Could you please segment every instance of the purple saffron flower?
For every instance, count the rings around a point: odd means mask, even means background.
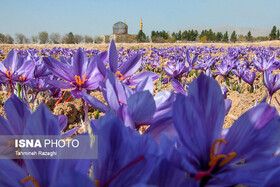
[[[51,75],[51,71],[47,68],[46,64],[39,58],[40,59],[36,59],[35,62],[34,77],[35,78],[40,78],[45,77]]]
[[[158,143],[159,141],[162,133],[165,133],[169,138],[177,136],[177,133],[174,126],[172,113],[174,100],[175,100],[175,95],[173,91],[169,90],[170,91],[165,91],[157,93],[154,98],[156,105],[156,111],[152,119],[143,124],[150,125],[148,129],[145,132],[145,134],[150,134]]]
[[[180,94],[186,95],[187,93],[187,92],[184,87],[183,87],[179,81],[173,79],[171,82],[173,89],[178,93],[182,93]],[[227,115],[230,109],[232,104],[232,100],[228,99],[227,98],[227,87],[221,87],[222,95],[223,93],[225,103],[225,107],[226,115]]]
[[[155,102],[151,93],[153,92],[153,84],[152,80],[149,76],[143,81],[138,84],[134,90],[132,90],[126,85],[119,81],[118,79],[112,72],[108,71],[107,76],[105,82],[105,87],[102,88],[103,96],[108,104],[108,107],[100,101],[93,97],[87,94],[83,94],[82,98],[88,103],[95,108],[103,112],[107,112],[110,109],[125,122],[125,125],[131,127],[132,129],[140,127],[143,122],[147,121],[152,118],[154,113],[156,109]]]
[[[180,80],[184,73],[186,73],[188,70],[185,64],[185,61],[181,62],[177,61],[176,60],[175,65],[170,62],[170,60],[167,64],[167,67],[163,67],[163,68],[167,75],[175,79]]]
[[[273,66],[275,65],[274,62],[276,61],[276,57],[274,56],[273,55],[270,59],[270,57],[266,57],[266,56],[262,54],[260,55],[259,55],[257,59],[253,59],[254,65],[259,72],[265,72],[267,70],[272,71],[276,69],[277,67]]]
[[[259,175],[258,171],[253,169],[257,167],[273,167],[273,165],[269,164],[267,159],[275,152],[279,142],[280,120],[276,109],[264,103],[260,104],[246,112],[238,119],[237,119],[223,139],[221,136],[225,113],[224,99],[222,95],[220,87],[217,82],[213,79],[201,74],[198,79],[193,81],[190,85],[187,96],[178,94],[174,103],[173,118],[174,123],[180,138],[178,149],[185,150],[181,152],[185,159],[184,163],[188,162],[192,167],[186,167],[182,166],[189,175],[199,182],[201,186],[209,185],[230,186],[240,184],[255,186],[266,177],[266,171]],[[194,167],[196,172],[192,171]]]
[[[25,83],[29,81],[33,78],[33,73],[35,66],[33,61],[32,60],[28,60],[25,56],[18,56],[17,52],[13,49],[9,52],[9,53],[7,57],[3,62],[4,63],[0,63],[0,70],[1,82],[4,83],[9,84],[11,89],[13,90],[13,84],[16,82]]]
[[[44,79],[40,78],[37,78],[32,80],[28,83],[26,85],[28,86],[36,92],[37,92],[37,93],[46,91],[54,87],[48,83],[48,79],[49,80],[51,79],[48,77]]]
[[[220,87],[222,92],[222,93],[224,97],[225,100],[227,97],[227,91],[228,91],[227,87],[222,86]]]
[[[172,79],[171,82],[171,84],[174,90],[178,93],[184,94],[185,95],[186,94],[186,90],[183,86],[178,80]]]
[[[0,165],[1,169],[0,174],[0,186],[23,186],[46,187],[50,186],[55,187],[60,187],[65,186],[70,187],[83,186],[96,187],[92,181],[87,175],[87,173],[82,172],[79,168],[86,167],[90,168],[90,162],[82,162],[78,160],[67,160],[43,159],[39,160],[33,159],[25,159],[25,167],[23,168],[14,163],[13,161],[2,157],[0,160]]]
[[[252,90],[254,90],[254,88],[253,84],[256,77],[256,71],[255,71],[251,73],[247,70],[248,71],[244,71],[242,76],[241,77],[243,81],[247,83],[251,86]]]
[[[26,185],[30,186],[32,184],[35,186],[42,186],[40,187],[55,185],[57,181],[59,185],[66,182],[71,176],[73,184],[76,184],[78,180],[85,180],[90,181],[86,176],[87,172],[90,167],[90,160],[78,160],[50,159],[24,159],[27,157],[23,156],[24,167],[20,167],[10,160],[2,158],[0,160],[0,165],[2,169],[0,173],[0,186],[21,186]],[[44,105],[40,105],[38,109],[34,113],[30,114],[26,122],[24,130],[23,135],[31,135],[35,136],[40,135],[53,135],[60,136],[60,126],[58,121],[65,123],[65,118],[57,117],[52,114]],[[25,109],[22,109],[23,105],[22,104],[12,112],[16,111],[19,113],[23,113]],[[66,173],[75,171],[81,173],[79,174],[73,174],[69,176]],[[14,104],[18,103],[19,105],[20,100],[16,100],[14,97]],[[85,184],[90,184],[90,182],[81,182]],[[29,148],[23,148],[23,151],[27,149]],[[19,122],[21,118],[17,118]],[[81,177],[82,174],[85,177]],[[61,177],[65,177],[63,180]],[[20,123],[17,124],[18,127]],[[63,173],[66,172],[64,176]],[[73,177],[75,175],[78,177]]]
[[[135,74],[139,69],[142,63],[141,60],[141,54],[136,54],[131,57],[125,62],[121,64],[119,64],[118,57],[118,52],[115,45],[114,40],[112,40],[110,45],[109,48],[108,56],[109,64],[108,69],[116,75],[120,81],[124,82],[127,85],[132,86],[136,86],[139,82],[143,80],[147,77],[152,77],[153,81],[159,78],[159,77],[156,73],[152,72],[147,72],[145,71]],[[107,73],[107,69],[105,65],[106,60],[105,55],[98,55],[96,56],[97,64],[98,68],[103,77],[101,79],[105,79]]]
[[[62,89],[53,87],[50,89],[49,90],[50,95],[54,98],[60,98],[61,96],[61,90]]]
[[[197,59],[198,61],[199,54],[195,54],[192,60],[190,53],[190,52],[188,49],[186,52],[186,60],[188,64],[188,69],[187,67],[188,70],[186,71],[190,72],[196,65]]]
[[[232,60],[228,60],[224,58],[220,64],[219,65],[215,65],[215,66],[218,71],[219,72],[214,72],[215,74],[220,75],[224,77],[228,75],[228,74],[232,68],[233,61]]]
[[[95,184],[99,186],[131,186],[138,183],[144,183],[148,180],[154,166],[156,156],[158,155],[158,147],[156,142],[152,138],[147,135],[141,135],[125,127],[122,121],[116,116],[109,112],[105,116],[100,118],[97,122],[96,126],[92,125],[93,132],[98,136],[99,146],[98,154],[100,159],[93,160],[93,176]]]
[[[264,74],[264,82],[266,87],[267,87],[270,97],[268,104],[269,102],[270,104],[272,97],[272,96],[276,91],[280,89],[280,74],[273,75],[271,71],[265,71]]]
[[[275,168],[271,170],[271,172],[270,173],[262,184],[261,186],[265,187],[268,186],[278,186],[280,182],[280,177],[279,179],[280,173],[280,167],[279,163],[280,163],[279,157],[277,157],[271,162],[274,162]]]
[[[26,130],[27,121],[32,113],[29,109],[28,105],[24,103],[21,99],[19,99],[16,95],[12,94],[9,99],[5,102],[4,107],[5,113],[7,120],[0,116],[0,126],[2,130],[0,132],[1,135],[23,135],[24,133],[25,128]],[[54,115],[59,125],[59,133],[65,129],[67,124],[67,117],[62,115],[60,116],[56,116]],[[61,135],[66,135],[70,136],[74,134],[78,129],[79,128],[75,128],[69,131],[68,131]],[[37,123],[39,122],[35,120],[36,124]]]
[[[193,181],[189,181],[193,179],[186,179],[186,175],[184,171],[179,169],[165,158],[160,158],[162,159],[158,159],[158,160],[152,174],[147,182],[147,183],[146,187],[151,186],[169,187],[172,186],[194,186],[192,187],[198,186],[198,182],[196,186],[194,179]]]
[[[76,98],[81,98],[80,94],[86,92],[86,90],[94,90],[99,87],[99,83],[102,79],[102,77],[98,70],[95,59],[87,57],[85,53],[80,47],[74,55],[72,64],[68,64],[59,61],[51,57],[44,57],[43,59],[47,67],[52,71],[55,76],[64,80],[65,81],[54,80],[50,80],[48,83],[56,87],[63,89],[72,89],[71,94]]]
[[[232,69],[231,72],[238,77],[238,83],[240,84],[241,83],[241,79],[243,75],[245,70],[246,70],[246,67],[243,67],[239,64],[236,69]]]

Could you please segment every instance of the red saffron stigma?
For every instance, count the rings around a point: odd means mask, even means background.
[[[64,95],[62,95],[58,101],[57,101],[55,105],[58,105],[64,96],[66,92],[65,90],[63,94]]]

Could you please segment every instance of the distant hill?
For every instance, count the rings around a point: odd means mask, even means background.
[[[211,28],[209,27],[199,27],[201,26],[195,27],[189,27],[185,28],[176,30],[177,33],[179,30],[183,31],[186,30],[195,29],[193,30],[198,30],[199,34],[202,30],[208,29],[207,30],[211,29],[215,32],[220,32],[224,33],[224,32],[228,31],[230,35],[235,29],[237,35],[243,34],[241,35],[247,35],[248,31],[250,30],[253,36],[268,36],[273,26],[270,26],[258,28],[241,27],[237,27],[229,25],[219,25]],[[277,28],[279,28],[278,26]]]

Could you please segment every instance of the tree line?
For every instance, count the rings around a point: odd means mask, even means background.
[[[27,44],[31,43],[36,44],[48,44],[46,43],[53,44],[70,44],[89,43],[100,43],[103,41],[102,40],[99,36],[94,38],[90,36],[86,35],[83,36],[78,34],[74,34],[71,32],[62,36],[58,33],[54,33],[48,34],[48,32],[44,31],[38,33],[38,35],[34,35],[29,38],[24,35],[25,34],[20,33],[16,33],[14,39],[11,35],[7,34],[5,35],[1,33],[0,34],[0,43],[4,43],[11,44],[15,43],[22,44]]]
[[[227,30],[225,33],[219,32],[213,32],[212,29],[206,30],[202,30],[200,34],[197,30],[189,30],[174,32],[170,35],[168,31],[151,31],[151,41],[155,43],[171,42],[182,41],[188,41],[192,42],[194,41],[206,43],[204,42],[232,42],[234,43],[238,41],[244,42],[248,41],[251,42],[255,41],[280,40],[280,32],[275,25],[268,36],[263,36],[253,37],[251,31],[248,31],[247,35],[237,35],[236,31],[233,31],[230,36]],[[91,43],[101,43],[103,42],[102,38],[98,37],[92,37],[87,35],[83,36],[78,34],[74,34],[71,32],[62,36],[58,33],[52,33],[49,35],[47,31],[43,31],[38,33],[38,35],[34,35],[29,38],[21,33],[16,33],[14,39],[10,34],[3,35],[5,34],[0,33],[0,43],[4,43],[11,44],[15,43],[22,44],[34,43],[35,44],[44,44],[48,43],[53,44],[68,44]],[[136,42],[149,42],[150,39],[141,29],[136,36]]]
[[[233,31],[230,35],[227,30],[225,33],[219,32],[213,32],[212,29],[206,30],[202,30],[200,34],[197,30],[189,30],[174,32],[171,35],[167,32],[163,30],[164,31],[152,31],[151,34],[151,38],[152,42],[158,43],[165,42],[187,41],[196,41],[205,43],[206,42],[232,42],[234,43],[238,41],[244,42],[248,41],[249,42],[258,41],[275,40],[279,40],[280,38],[279,33],[279,29],[277,30],[276,26],[273,26],[273,27],[269,36],[263,36],[253,37],[251,31],[248,31],[247,35],[237,35],[237,31]]]

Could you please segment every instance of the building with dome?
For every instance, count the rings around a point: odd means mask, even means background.
[[[112,28],[113,28],[113,34],[109,35],[101,35],[100,38],[102,39],[103,43],[109,43],[113,38],[116,43],[131,43],[136,42],[136,35],[134,35],[128,34],[128,26],[124,20],[124,22],[120,21],[119,21],[115,23]],[[142,22],[142,18],[140,24],[140,29],[142,30],[143,25]]]
[[[126,23],[127,22],[122,22],[120,21],[116,23],[113,25],[113,34],[128,34],[128,27]]]

